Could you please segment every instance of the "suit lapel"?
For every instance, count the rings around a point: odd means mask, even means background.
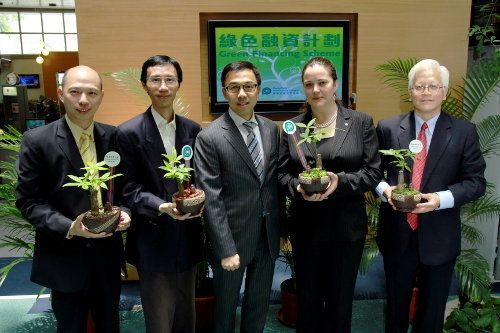
[[[451,133],[452,125],[450,118],[445,114],[442,111],[436,123],[436,125],[432,137],[428,152],[422,181],[421,188],[424,188],[432,173],[445,151],[452,137]]]
[[[410,112],[405,115],[402,119],[400,123],[400,127],[398,137],[398,141],[399,145],[396,149],[408,149],[411,141],[415,139],[415,122],[414,113]],[[408,171],[404,170],[405,178],[409,182],[411,181],[411,177]],[[413,161],[410,159],[407,161],[408,165],[411,169],[413,165]]]
[[[75,172],[79,176],[83,176],[83,171],[82,169],[84,166],[79,150],[72,133],[64,118],[59,121],[57,128],[57,142],[60,148],[63,152],[68,160],[69,164],[71,165]]]
[[[108,152],[107,150],[109,146],[109,139],[110,139],[106,132],[102,127],[100,124],[94,122],[94,138],[97,156],[96,157],[96,162],[102,161],[104,159],[104,155]]]
[[[344,142],[351,127],[351,123],[350,120],[351,116],[345,108],[339,107],[337,116],[336,125],[335,136],[333,140],[333,144],[331,152],[331,159],[333,160],[342,146]]]
[[[228,112],[225,112],[222,116],[222,124],[221,126],[224,131],[223,136],[234,149],[241,158],[247,165],[256,177],[259,178],[252,159],[247,147],[239,130],[233,121],[230,117]]]
[[[266,177],[269,165],[269,158],[270,158],[269,154],[272,150],[272,145],[273,139],[271,136],[271,129],[269,126],[265,126],[263,122],[261,122],[261,117],[256,115],[256,119],[258,123],[262,142],[263,152],[262,150],[263,156],[263,162],[264,162],[262,179],[265,179]]]

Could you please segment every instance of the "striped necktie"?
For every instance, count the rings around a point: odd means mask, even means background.
[[[253,122],[248,121],[243,123],[247,132],[247,136],[246,141],[247,147],[251,156],[260,180],[262,181],[263,173],[263,155],[254,132],[254,128],[258,125]]]
[[[95,157],[93,153],[92,154],[91,143],[91,134],[86,132],[82,132],[80,139],[80,146],[79,148],[80,154],[84,163],[84,164],[88,164],[90,162],[95,162]]]
[[[427,155],[427,141],[426,137],[425,132],[428,126],[426,122],[424,122],[421,127],[418,137],[418,141],[422,142],[423,148],[417,155],[413,166],[412,175],[412,185],[414,189],[419,190],[421,189],[421,183]],[[408,213],[407,216],[407,220],[412,230],[416,230],[418,227],[418,214]]]

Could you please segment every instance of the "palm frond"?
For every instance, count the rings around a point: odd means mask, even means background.
[[[389,86],[394,88],[403,95],[407,93],[408,89],[408,74],[411,68],[417,63],[417,59],[415,58],[402,59],[398,57],[394,59],[389,60],[387,63],[376,66],[375,70],[383,75],[383,82]]]
[[[481,150],[484,156],[484,157],[493,156],[500,156],[500,115],[492,115],[485,118],[478,123],[477,124],[477,129],[480,141]]]
[[[500,198],[492,193],[488,192],[478,199],[465,205],[462,207],[461,216],[462,222],[466,223],[473,220],[482,221],[488,218],[498,216],[500,213]]]
[[[25,257],[21,257],[15,259],[8,264],[0,268],[0,285],[1,287],[3,283],[13,267],[14,267],[18,264],[25,261],[30,260],[30,258]]]
[[[488,274],[489,267],[487,261],[478,253],[476,249],[469,249],[467,250],[462,250],[461,254],[458,256],[455,265],[455,271],[460,289],[471,301],[479,302],[490,297],[490,280]]]
[[[469,245],[474,246],[480,244],[484,241],[484,236],[480,231],[479,229],[472,225],[471,224],[462,222],[461,225],[461,232],[462,240],[465,240]]]
[[[10,125],[7,125],[5,129],[6,130],[0,130],[0,149],[3,149],[11,151],[16,152],[18,153],[20,149],[20,144],[23,135],[17,129]]]
[[[377,246],[372,246],[369,244],[365,243],[364,251],[360,262],[359,269],[359,273],[363,275],[366,274],[369,268],[372,264],[375,258],[379,255],[379,251]],[[374,241],[373,239],[373,243],[375,243]]]

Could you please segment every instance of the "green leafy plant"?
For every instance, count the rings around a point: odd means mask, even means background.
[[[411,169],[407,164],[408,159],[415,160],[416,154],[412,152],[408,149],[390,149],[388,150],[380,150],[378,151],[384,155],[393,157],[393,161],[390,162],[395,165],[399,169],[398,176],[398,182],[397,187],[394,191],[401,194],[412,195],[420,193],[419,191],[412,188],[412,187],[405,183],[404,174],[405,169],[411,173]]]
[[[475,44],[473,56],[475,60],[481,58],[486,54],[485,49],[488,45],[495,47],[496,51],[497,52],[500,43],[495,34],[495,25],[498,25],[498,20],[500,16],[498,13],[498,0],[492,0],[486,1],[473,1],[472,16],[472,25],[469,29],[468,34],[472,39],[471,43],[468,45]]]
[[[481,150],[486,160],[490,156],[500,156],[500,115],[490,115],[479,121],[474,120],[481,108],[493,94],[498,94],[498,89],[500,82],[500,55],[497,51],[491,58],[483,58],[470,68],[461,86],[449,89],[449,94],[442,105],[442,110],[458,118],[475,123],[480,140]],[[463,250],[455,263],[455,272],[458,277],[459,287],[462,293],[471,300],[475,302],[480,301],[489,295],[490,289],[488,266],[484,258],[477,251]],[[462,237],[470,246],[475,246],[482,242],[482,234],[473,224],[483,221],[487,218],[500,215],[500,198],[494,194],[494,186],[488,184],[485,196],[463,206],[461,210],[461,219]],[[407,92],[408,86],[407,76],[409,71],[418,61],[414,58],[403,59],[397,58],[375,68],[383,77],[385,83],[401,92]],[[408,105],[408,111],[412,106]]]
[[[469,302],[465,303],[463,307],[454,309],[448,317],[444,325],[443,333],[456,333],[460,332],[467,333],[485,332],[500,333],[500,298],[494,298],[490,297],[480,304],[474,304]]]
[[[321,128],[321,129],[316,126],[316,119],[312,118],[307,124],[301,123],[296,123],[297,127],[303,128],[303,130],[300,134],[301,139],[298,143],[298,145],[305,143],[309,143],[313,146],[315,157],[315,166],[313,169],[309,163],[308,167],[305,173],[303,173],[304,176],[315,177],[319,177],[328,175],[324,169],[323,170],[321,156],[317,151],[317,143],[327,136],[330,130],[327,128]]]
[[[0,226],[7,234],[0,239],[0,248],[6,248],[22,255],[11,261],[0,269],[0,286],[1,286],[13,267],[22,262],[33,259],[33,254],[35,234],[35,227],[24,219],[20,211],[15,205],[16,197],[15,190],[17,182],[16,160],[20,149],[20,145],[23,135],[12,126],[7,126],[5,130],[0,130],[0,149],[6,158],[0,162],[0,167],[1,171],[0,176],[1,181],[0,188]]]
[[[177,181],[178,188],[178,192],[181,197],[186,194],[189,195],[184,187],[184,182],[189,180],[191,175],[190,172],[194,170],[190,167],[186,167],[184,163],[180,163],[184,156],[178,155],[174,147],[171,151],[169,154],[162,154],[164,158],[164,165],[159,167],[161,169],[165,171],[164,178],[169,179],[173,179]]]
[[[101,189],[107,189],[106,182],[123,174],[117,174],[111,175],[106,166],[104,160],[100,162],[91,162],[85,163],[85,166],[81,169],[85,170],[84,175],[80,177],[72,175],[67,176],[74,182],[69,182],[63,185],[63,187],[78,187],[89,191],[90,193],[91,215],[98,215],[103,213],[105,209],[102,203]],[[100,171],[106,171],[101,176],[99,173]]]

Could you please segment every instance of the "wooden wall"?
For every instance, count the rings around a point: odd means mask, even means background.
[[[204,36],[200,36],[200,17],[222,13],[252,13],[256,19],[267,13],[285,14],[304,13],[330,13],[357,14],[357,56],[354,60],[357,66],[356,80],[357,108],[371,114],[377,120],[399,113],[402,109],[398,94],[381,83],[380,77],[374,70],[375,66],[396,57],[436,58],[451,71],[451,85],[459,83],[466,70],[467,56],[467,29],[469,25],[471,0],[356,0],[323,0],[317,1],[279,0],[230,1],[218,0],[205,1],[195,0],[174,1],[170,0],[86,0],[76,1],[80,64],[88,65],[101,72],[115,71],[133,67],[139,68],[149,56],[156,54],[167,54],[177,59],[183,68],[184,80],[180,90],[189,106],[189,117],[205,125],[212,119],[206,110],[208,103],[206,73],[201,69],[207,53],[202,47]],[[121,89],[109,78],[104,78],[105,97],[97,116],[98,120],[112,124],[118,124],[144,111],[148,101],[137,97]]]
[[[42,65],[43,73],[43,78],[45,89],[45,96],[53,99],[58,101],[57,91],[56,76],[56,72],[63,72],[70,68],[78,65],[79,63],[78,52],[51,52],[45,59]]]

